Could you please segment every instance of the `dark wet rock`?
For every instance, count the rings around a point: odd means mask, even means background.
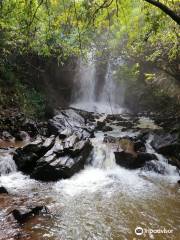
[[[177,128],[179,128],[180,118],[179,114],[176,115],[175,111],[171,112],[173,113],[167,112],[168,113],[162,112],[164,113],[155,114],[152,116],[151,117],[155,122],[157,124],[163,128],[164,129],[165,129],[170,132],[171,131]]]
[[[74,140],[74,145],[72,148],[70,145],[61,150],[59,149],[57,152],[53,151],[50,153],[48,153],[43,157],[37,161],[37,164],[34,170],[31,175],[31,177],[38,180],[47,181],[55,181],[59,179],[72,177],[71,176],[79,171],[84,168],[85,163],[91,152],[92,148],[92,146],[89,140],[83,140],[76,142],[76,140]]]
[[[36,215],[39,215],[42,210],[44,209],[47,214],[48,212],[47,207],[45,206],[36,206],[36,207],[29,209],[23,209],[23,212],[21,209],[21,211],[17,209],[15,209],[7,215],[12,214],[14,218],[17,222],[21,224],[26,222],[27,221],[32,217]]]
[[[180,180],[178,180],[177,183],[180,184]]]
[[[153,134],[153,140],[151,142],[152,147],[159,153],[168,156],[173,156],[173,155],[177,157],[180,153],[180,143],[178,134],[173,134],[167,133],[162,131],[162,132],[157,133]]]
[[[30,137],[28,133],[24,131],[19,131],[15,136],[16,140],[19,141],[25,141],[30,139]]]
[[[53,135],[45,140],[40,139],[22,148],[16,150],[14,157],[18,170],[22,171],[27,174],[29,174],[33,178],[38,180],[49,181],[54,181],[59,179],[71,177],[72,175],[76,173],[83,168],[85,163],[91,152],[92,146],[89,140],[83,140],[81,135],[74,132],[73,134],[67,137],[61,138],[58,136],[56,137]]]
[[[48,137],[49,136],[48,133],[48,125],[47,121],[43,121],[38,123],[37,124],[38,135],[39,134],[42,136]]]
[[[96,118],[99,118],[100,116],[100,114],[92,113],[94,112],[90,112],[83,110],[71,108],[73,109],[80,115],[84,118],[85,123],[92,122],[94,123]]]
[[[86,124],[85,119],[73,109],[68,109],[66,110],[61,110],[59,114],[53,118],[54,119],[49,120],[48,125],[49,132],[52,134],[64,136],[65,134],[65,136],[67,135],[62,132],[65,131],[67,129],[73,133],[78,133],[81,138],[84,139],[91,137],[93,137],[94,130],[95,126],[93,125]]]
[[[145,152],[146,150],[146,148],[145,143],[140,140],[138,140],[134,142],[134,150],[137,152]]]
[[[96,124],[96,130],[102,130],[103,128],[104,126],[105,128],[106,122],[104,121],[97,121]]]
[[[129,130],[129,128],[124,127],[120,130],[123,132],[125,132]]]
[[[120,121],[116,123],[116,126],[121,126],[127,128],[125,129],[129,129],[133,127],[134,126],[133,122],[131,122],[127,120],[123,119],[125,120]]]
[[[179,170],[180,168],[180,155],[179,158],[173,157],[169,157],[168,159],[168,163],[178,168]]]
[[[8,192],[5,187],[1,186],[0,187],[0,194],[8,194]]]
[[[33,120],[27,119],[26,120],[23,124],[22,126],[22,130],[29,133],[30,136],[33,137],[37,135],[39,133],[37,125]]]
[[[152,171],[157,173],[160,174],[164,175],[166,171],[166,169],[164,165],[163,165],[158,161],[157,161],[151,160],[153,161],[149,161],[145,163],[145,165],[142,170],[145,171]]]
[[[123,136],[125,137],[115,137],[107,135],[106,134],[103,141],[106,143],[114,143],[118,144],[118,147],[125,151],[129,151],[133,153],[140,152],[146,152],[146,148],[145,143],[140,140],[135,136],[136,137]]]
[[[14,139],[14,137],[7,131],[3,131],[2,134],[2,139],[6,141],[13,141]]]
[[[169,156],[175,155],[177,156],[180,152],[180,143],[178,142],[173,142],[175,143],[164,144],[158,147],[157,150],[158,152],[164,155]]]
[[[155,160],[157,159],[156,155],[147,153],[139,153],[135,155],[135,154],[130,153],[123,151],[119,152],[115,152],[114,154],[115,154],[116,163],[121,166],[130,169],[135,169],[143,167],[147,161]]]
[[[107,126],[106,124],[106,120],[102,121],[98,121],[96,122],[96,126],[95,130],[105,132],[111,131],[114,129],[110,126]]]
[[[16,150],[13,158],[17,166],[18,170],[22,171],[25,173],[31,173],[31,172],[34,168],[36,165],[37,160],[43,156],[49,149],[51,149],[54,144],[55,138],[56,137],[52,136],[51,137],[45,140],[46,141],[40,140],[36,141],[29,144],[22,148],[20,148]]]
[[[134,126],[138,121],[138,117],[134,117],[134,116],[129,117],[130,115],[130,114],[126,116],[126,115],[119,114],[116,114],[112,115],[108,115],[106,119],[106,121],[113,124],[117,126],[123,127],[125,132],[125,129],[130,129],[134,127]]]
[[[124,119],[121,114],[108,114],[106,118],[107,120],[108,122],[108,120],[113,121],[123,121]]]
[[[152,131],[151,130],[143,129],[138,130],[138,129],[136,130],[140,132],[139,133],[136,137],[137,142],[139,140],[145,143],[148,139]]]
[[[38,135],[36,134],[40,134],[45,135],[41,132],[47,132],[47,124],[43,124],[45,125],[43,127],[38,126],[42,123],[37,123],[31,119],[29,119],[23,114],[19,112],[19,109],[8,109],[8,111],[1,111],[0,114],[0,134],[2,138],[2,132],[5,131],[9,132],[13,137],[17,137],[15,136],[18,135],[20,131],[24,131],[28,133],[31,137],[34,137]],[[46,127],[46,131],[45,130]]]
[[[104,126],[102,129],[103,132],[108,132],[113,130],[114,129],[110,126]]]
[[[103,142],[106,143],[117,143],[115,142],[119,141],[120,138],[107,135],[105,135]]]

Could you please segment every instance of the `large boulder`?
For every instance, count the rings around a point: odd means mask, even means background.
[[[153,140],[151,142],[152,147],[159,153],[168,156],[174,156],[178,157],[178,156],[180,153],[180,142],[178,136],[178,134],[172,134],[164,132],[160,132],[153,134]]]
[[[119,152],[114,152],[116,161],[117,164],[123,167],[130,169],[135,169],[140,168],[144,166],[146,162],[153,160],[157,160],[157,159],[156,155],[148,153],[141,153],[133,154],[128,152],[122,151],[117,151]]]
[[[78,135],[74,134],[64,139],[60,139],[59,136],[56,137],[53,135],[45,140],[41,139],[30,144],[22,148],[17,149],[14,156],[14,159],[19,170],[29,175],[33,178],[38,180],[47,181],[54,181],[59,179],[71,177],[72,175],[76,173],[83,168],[85,163],[91,152],[92,146],[89,140],[84,140],[80,139]]]
[[[37,161],[37,164],[34,170],[31,175],[31,177],[38,180],[47,181],[55,181],[59,179],[63,179],[68,178],[82,169],[83,169],[87,159],[89,156],[92,149],[92,146],[89,140],[82,140],[80,141],[75,143],[73,147],[65,148],[56,152],[47,153],[46,155]]]
[[[15,139],[18,141],[26,141],[30,140],[30,137],[28,133],[24,131],[20,131],[15,135]]]
[[[39,139],[23,147],[24,148],[19,148],[16,150],[13,158],[17,166],[18,170],[23,171],[23,172],[28,174],[32,172],[32,171],[36,165],[37,160],[43,156],[49,150],[51,149],[54,144],[55,138],[56,137],[52,136],[51,137],[45,140]]]
[[[61,110],[58,115],[56,115],[53,119],[49,120],[48,124],[48,128],[51,135],[52,134],[59,135],[65,138],[65,137],[69,136],[73,133],[74,133],[78,134],[81,139],[86,139],[93,136],[95,126],[92,124],[86,124],[87,120],[85,122],[85,119],[74,109],[68,109],[66,110]]]
[[[7,131],[3,131],[2,134],[2,139],[6,141],[13,141],[14,139],[14,137]]]

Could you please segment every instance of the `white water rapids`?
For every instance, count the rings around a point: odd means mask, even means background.
[[[7,165],[0,164],[0,184],[7,188],[10,194],[4,207],[0,212],[1,227],[0,239],[10,239],[8,234],[12,234],[12,230],[3,224],[6,214],[10,209],[24,206],[42,204],[47,205],[52,214],[51,217],[46,216],[33,219],[26,224],[23,228],[24,231],[31,234],[30,240],[82,240],[86,239],[93,240],[121,240],[125,239],[130,240],[135,238],[137,239],[134,231],[137,226],[148,229],[160,229],[165,228],[174,231],[170,234],[161,234],[161,235],[146,233],[142,239],[165,239],[179,240],[179,216],[178,212],[179,206],[179,187],[175,184],[179,178],[179,175],[174,167],[169,165],[161,155],[157,155],[160,163],[166,168],[165,175],[161,175],[150,171],[132,170],[125,169],[116,165],[113,152],[113,148],[108,144],[103,143],[103,133],[98,132],[92,142],[94,147],[94,151],[84,170],[78,173],[69,179],[59,181],[55,183],[44,183],[33,180],[19,172],[17,172],[11,156],[7,152],[0,155],[0,162],[6,161]],[[122,136],[127,134],[116,127],[111,134],[113,136]],[[150,138],[146,145],[148,153],[154,152],[149,144]],[[137,133],[128,132],[131,137]],[[12,172],[7,174],[5,167]]]

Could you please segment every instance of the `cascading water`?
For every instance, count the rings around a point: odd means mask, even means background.
[[[10,151],[1,150],[0,153],[0,176],[6,174],[10,174],[8,173],[15,172],[16,170],[16,165],[13,159],[13,156],[8,152]]]
[[[74,83],[75,87],[73,92],[74,92],[72,99],[72,106],[78,108],[86,110],[95,112],[108,113],[120,113],[124,110],[121,107],[122,102],[123,92],[119,84],[115,80],[113,76],[115,72],[113,68],[112,60],[110,58],[108,61],[106,72],[105,76],[103,81],[101,81],[100,86],[101,90],[99,96],[96,96],[96,89],[98,82],[97,83],[96,72],[95,50],[90,52],[87,59],[86,64],[84,61],[80,60],[78,67],[77,72],[74,79]],[[116,61],[116,66],[123,63],[119,61]]]
[[[92,104],[95,100],[95,65],[93,59],[93,52],[90,52],[88,56],[86,64],[82,59],[79,62],[79,67],[77,73],[75,77],[75,85],[77,85],[78,89],[78,91],[75,91],[74,97],[72,98],[78,102],[83,102],[86,104]]]
[[[153,163],[156,168],[158,172],[164,172],[162,173],[168,176],[176,177],[179,176],[179,175],[178,171],[176,167],[169,164],[168,165],[168,160],[163,156],[162,155],[157,153],[152,147],[150,144],[153,139],[153,135],[152,136],[151,134],[146,142],[146,149],[148,153],[151,153],[156,155],[158,159],[158,161],[154,161]]]
[[[95,64],[93,58],[93,52],[90,52],[88,55],[87,62],[85,62],[81,59],[79,62],[77,71],[75,75],[74,82],[75,87],[74,89],[72,98],[73,106],[78,107],[81,109],[92,110],[92,111],[95,110],[95,103],[94,105],[95,99]]]
[[[166,240],[179,240],[178,231],[179,214],[178,213],[179,206],[178,193],[178,188],[175,183],[179,177],[178,173],[169,169],[171,168],[167,163],[165,166],[167,175],[164,176],[150,171],[132,170],[125,169],[117,165],[115,161],[114,152],[118,146],[111,143],[104,143],[104,132],[97,132],[95,138],[91,139],[94,149],[92,155],[84,169],[69,179],[61,180],[57,182],[44,183],[33,180],[19,172],[15,172],[15,165],[10,154],[9,156],[1,154],[0,160],[8,163],[5,168],[0,165],[1,172],[0,181],[0,185],[4,186],[10,193],[4,200],[0,201],[0,207],[3,211],[0,210],[0,240],[7,240],[12,239],[13,228],[6,219],[6,215],[11,209],[37,205],[46,205],[50,210],[52,216],[40,216],[29,221],[22,227],[25,232],[31,234],[31,236],[23,239],[33,240],[35,239],[42,240],[60,240],[58,239],[82,240],[86,239],[93,240],[109,240],[120,239],[124,240],[137,239],[134,231],[137,226],[141,226],[146,229],[160,229],[164,228],[172,230],[173,234],[163,235],[156,239]],[[136,136],[137,132],[122,132],[120,126],[113,126],[113,131],[109,134],[116,137],[131,136]],[[144,127],[150,126],[154,129],[153,122],[142,119]],[[158,235],[147,233],[144,239],[155,239]],[[151,137],[146,144],[147,151],[154,153],[150,145]],[[8,175],[6,174],[9,167],[12,172]],[[17,233],[17,228],[15,228],[13,233]],[[158,155],[160,161],[162,156]]]
[[[122,105],[123,99],[123,90],[121,85],[120,87],[120,83],[116,83],[118,82],[114,79],[114,76],[116,72],[113,65],[113,60],[110,59],[108,62],[106,75],[105,76],[105,81],[100,98],[100,102],[103,106],[104,104],[105,112],[106,112],[114,114],[116,113],[120,113],[122,112],[122,108],[120,108],[121,103]],[[116,61],[116,62],[115,66],[117,67],[119,65],[124,64],[120,61]]]

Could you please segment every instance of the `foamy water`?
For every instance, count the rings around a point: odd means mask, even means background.
[[[31,234],[30,240],[68,240],[86,239],[109,240],[132,239],[137,237],[134,232],[137,225],[147,229],[159,229],[164,228],[173,230],[173,234],[155,235],[146,234],[143,239],[179,240],[179,220],[180,191],[178,183],[179,175],[175,168],[167,163],[166,159],[161,155],[157,154],[159,160],[158,164],[164,164],[165,171],[165,175],[161,175],[154,172],[141,170],[128,170],[116,165],[113,152],[115,147],[108,144],[103,143],[103,133],[97,133],[95,138],[91,140],[94,147],[93,153],[84,170],[82,170],[69,179],[48,183],[39,182],[31,179],[15,169],[13,160],[11,154],[1,154],[1,162],[7,161],[11,166],[11,173],[7,174],[5,168],[10,166],[4,165],[1,169],[0,184],[7,188],[10,194],[9,196],[1,198],[0,205],[3,211],[0,211],[0,228],[4,230],[0,234],[0,239],[7,240],[11,239],[12,234],[18,230],[10,224],[6,231],[7,223],[6,214],[12,209],[42,204],[47,206],[51,212],[51,216],[41,216],[34,218],[23,226],[21,230]],[[150,145],[151,137],[146,144],[147,151],[156,154]],[[110,133],[114,136],[119,135],[121,131],[117,127]]]
[[[116,113],[120,114],[128,110],[126,110],[118,105],[112,105],[105,102],[95,102],[93,99],[86,102],[75,102],[70,106],[79,109],[86,110],[86,111],[99,113],[112,114]]]

